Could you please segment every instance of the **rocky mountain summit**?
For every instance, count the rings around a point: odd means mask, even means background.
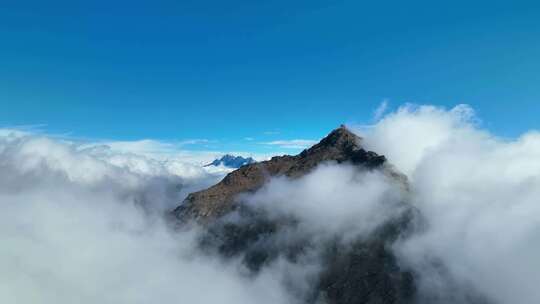
[[[347,162],[367,168],[374,168],[383,166],[386,162],[386,158],[373,152],[364,150],[361,145],[362,139],[343,126],[334,130],[317,144],[295,156],[276,156],[269,160],[243,166],[227,175],[221,182],[205,190],[190,194],[180,206],[174,210],[175,216],[180,219],[200,219],[205,220],[218,217],[233,209],[236,197],[241,193],[252,192],[260,188],[270,177],[281,176],[296,178],[303,176],[323,162],[334,161],[338,163]],[[399,178],[398,173],[388,170],[392,174]]]
[[[406,211],[375,231],[371,238],[353,241],[348,245],[342,245],[339,235],[323,242],[314,240],[312,236],[299,233],[296,229],[297,222],[293,219],[280,219],[270,218],[242,203],[238,195],[258,191],[271,177],[284,176],[293,179],[299,178],[309,173],[319,165],[326,162],[350,163],[362,170],[380,170],[392,177],[396,182],[406,186],[406,178],[388,165],[385,157],[362,148],[362,139],[350,131],[344,125],[334,130],[317,144],[295,156],[288,155],[275,157],[269,160],[243,166],[227,175],[221,182],[205,190],[190,194],[181,205],[174,210],[173,214],[181,223],[193,220],[204,225],[205,232],[201,240],[201,247],[211,252],[218,252],[222,257],[242,260],[245,266],[255,273],[281,259],[286,260],[290,263],[298,263],[308,256],[315,254],[320,256],[321,269],[312,287],[299,302],[312,304],[319,303],[337,304],[354,303],[392,304],[403,303],[411,303],[414,296],[414,282],[411,273],[400,269],[392,252],[387,247],[406,232],[413,213]],[[237,221],[229,221],[225,215],[236,212]],[[283,235],[296,234],[292,239]]]
[[[213,161],[205,166],[205,167],[214,166],[224,166],[230,168],[234,168],[236,169],[241,167],[242,166],[251,164],[257,162],[251,157],[249,157],[245,158],[241,156],[236,156],[229,154],[227,154],[222,157]]]
[[[175,223],[198,223],[201,230],[199,247],[209,254],[217,254],[225,260],[241,261],[251,275],[283,262],[302,267],[316,259],[318,264],[317,271],[307,278],[283,278],[295,299],[294,303],[317,304],[351,304],[355,303],[376,304],[482,304],[490,303],[475,294],[458,295],[451,292],[442,294],[436,293],[426,295],[418,291],[421,279],[420,275],[402,264],[393,249],[394,245],[419,231],[423,224],[421,214],[403,198],[396,198],[391,203],[392,209],[387,211],[392,215],[367,235],[344,241],[343,236],[336,234],[325,237],[308,233],[299,228],[299,219],[292,217],[277,218],[242,201],[243,194],[256,192],[272,178],[282,176],[292,179],[298,179],[312,172],[318,165],[329,162],[352,164],[359,172],[377,170],[387,176],[392,183],[403,189],[405,194],[409,191],[406,176],[394,170],[385,157],[362,147],[362,139],[350,131],[344,125],[334,130],[317,144],[295,156],[278,156],[266,161],[245,165],[230,173],[219,183],[205,190],[190,194],[172,213]],[[452,281],[447,279],[444,266],[437,261],[427,261],[433,274],[441,275],[437,279],[447,283],[448,289],[452,288]]]

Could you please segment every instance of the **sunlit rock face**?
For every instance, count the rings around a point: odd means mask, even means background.
[[[173,211],[177,218],[197,219],[203,221],[221,216],[232,210],[238,202],[237,198],[239,194],[255,191],[260,188],[272,177],[282,176],[297,178],[307,174],[320,164],[326,162],[335,162],[340,163],[349,162],[356,165],[360,168],[382,170],[406,183],[405,177],[386,166],[386,158],[373,152],[364,150],[361,146],[362,139],[351,132],[345,127],[341,126],[312,147],[295,156],[286,155],[273,158],[269,160],[244,166],[230,173],[219,183],[205,190],[190,194],[180,206]]]

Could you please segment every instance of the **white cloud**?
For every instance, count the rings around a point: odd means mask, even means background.
[[[476,129],[476,122],[473,109],[468,106],[460,105],[448,111],[441,108],[430,106],[417,106],[408,104],[389,114],[382,119],[375,125],[357,130],[364,139],[363,143],[370,149],[386,155],[399,169],[407,174],[411,174],[417,164],[422,158],[424,154],[429,152],[432,148],[446,141],[459,139],[463,135]]]
[[[413,201],[428,221],[428,229],[405,242],[398,249],[403,258],[423,275],[424,291],[430,290],[434,293],[457,293],[456,290],[436,288],[444,283],[430,271],[430,260],[440,261],[460,286],[474,289],[496,303],[533,303],[540,299],[540,292],[535,283],[540,281],[540,218],[540,133],[531,131],[514,140],[503,140],[479,128],[473,111],[469,106],[461,105],[449,110],[430,106],[415,107],[408,105],[385,117],[370,130],[362,130],[366,147],[386,155],[390,161],[409,175],[413,192]]]
[[[388,100],[383,100],[376,109],[373,114],[374,120],[377,121],[381,118],[382,118],[388,109]]]
[[[267,142],[263,142],[262,144],[288,149],[302,149],[307,148],[317,143],[318,142],[314,140],[300,139],[295,139],[291,140],[279,140]]]
[[[401,264],[415,271],[421,299],[428,303],[477,303],[470,296],[484,297],[490,303],[535,303],[540,297],[536,282],[540,281],[540,207],[540,131],[530,131],[513,140],[502,139],[482,129],[472,108],[462,104],[448,110],[440,107],[407,105],[383,117],[374,125],[360,130],[365,148],[387,156],[390,162],[409,176],[409,193],[405,197],[380,176],[359,174],[345,166],[328,165],[320,167],[311,174],[297,180],[274,179],[260,191],[246,198],[250,204],[262,207],[274,216],[292,215],[300,221],[301,232],[321,236],[332,234],[354,236],[365,234],[392,215],[398,205],[384,204],[405,199],[419,210],[425,223],[412,236],[397,243],[394,248]]]
[[[83,147],[88,147],[105,146],[116,152],[123,153],[129,153],[141,155],[157,159],[183,158],[182,159],[188,162],[203,163],[210,161],[223,154],[223,152],[215,151],[202,151],[186,150],[184,146],[211,142],[207,140],[189,140],[174,142],[162,141],[147,139],[142,140],[128,141],[102,141],[86,143]]]
[[[194,250],[195,231],[179,234],[171,232],[163,222],[160,214],[180,202],[184,178],[171,174],[169,164],[149,159],[140,155],[127,155],[81,148],[76,144],[63,142],[45,137],[23,136],[18,138],[0,137],[0,237],[2,244],[0,251],[0,302],[24,304],[45,303],[151,303],[155,302],[218,303],[287,303],[283,290],[270,272],[249,280],[238,271],[240,266],[236,263],[223,264],[217,259],[202,256]]]
[[[145,303],[154,302],[221,303],[292,303],[282,278],[289,276],[304,284],[308,284],[301,264],[291,265],[278,262],[255,276],[245,276],[238,261],[225,262],[195,250],[196,231],[174,234],[164,224],[160,214],[178,203],[187,192],[209,185],[222,175],[213,175],[184,159],[183,154],[167,144],[151,141],[107,145],[83,144],[18,131],[0,130],[0,237],[2,244],[0,251],[0,303]],[[303,178],[292,180],[277,177],[259,191],[248,196],[249,201],[269,212],[271,216],[294,215],[299,221],[300,232],[320,236],[337,234],[350,238],[364,235],[400,211],[398,201],[406,200],[418,208],[426,222],[423,229],[394,246],[401,264],[412,268],[419,275],[420,293],[429,300],[434,297],[458,299],[469,290],[474,290],[495,303],[535,304],[540,297],[537,285],[540,279],[540,133],[532,130],[513,140],[503,140],[480,128],[473,110],[464,104],[448,110],[439,107],[407,105],[383,117],[373,126],[359,130],[366,148],[385,155],[394,166],[408,175],[410,192],[406,193],[385,175],[374,172],[360,172],[347,165],[325,164]],[[283,147],[301,145],[293,141],[276,141],[265,144]],[[303,147],[315,143],[305,140],[300,142]]]
[[[278,218],[293,216],[298,219],[302,232],[322,238],[330,238],[336,236],[347,239],[351,239],[361,236],[367,236],[376,228],[391,218],[399,217],[403,210],[402,202],[405,196],[404,186],[401,182],[378,171],[359,171],[357,167],[350,165],[337,166],[334,162],[321,165],[309,174],[299,179],[290,179],[283,177],[274,178],[264,187],[252,195],[245,197],[250,206],[256,206],[265,210],[274,218]]]
[[[23,127],[22,129],[16,128],[3,128],[1,129],[0,130],[0,136],[4,137],[5,138],[16,138],[21,137],[27,135],[31,134],[30,133],[29,131],[24,129]]]

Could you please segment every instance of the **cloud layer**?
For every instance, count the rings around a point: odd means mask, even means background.
[[[155,302],[222,303],[280,303],[282,296],[276,282],[270,277],[261,276],[255,280],[249,280],[239,274],[236,263],[222,264],[216,259],[198,257],[194,243],[195,232],[178,234],[171,232],[163,222],[162,215],[181,200],[183,187],[199,188],[215,179],[192,165],[157,161],[140,156],[114,153],[106,149],[82,149],[74,144],[31,135],[11,134],[0,139],[0,237],[2,244],[0,251],[0,303],[151,303]],[[211,287],[214,292],[204,292]]]
[[[320,270],[319,247],[311,246],[302,259],[292,262],[279,257],[256,274],[248,273],[241,259],[224,259],[199,249],[200,230],[173,231],[164,223],[163,214],[178,204],[187,193],[208,186],[222,177],[222,172],[213,174],[180,158],[154,158],[149,155],[103,145],[85,145],[20,131],[0,130],[0,240],[0,303],[134,303],[172,302],[191,303],[297,303],[312,287],[312,277]],[[422,224],[414,234],[394,244],[393,250],[404,268],[414,270],[420,293],[419,303],[482,303],[471,294],[495,304],[515,303],[526,304],[538,302],[540,275],[540,134],[532,130],[513,140],[499,138],[482,129],[471,107],[461,105],[449,110],[431,106],[405,106],[384,116],[371,127],[358,129],[365,147],[387,157],[393,166],[408,176],[408,189],[381,172],[358,170],[350,165],[324,164],[305,177],[294,180],[275,178],[259,191],[245,197],[246,201],[271,219],[294,218],[297,225],[261,245],[308,239],[319,245],[336,235],[345,243],[368,237],[377,227],[401,214],[403,201],[413,206],[422,214]]]
[[[365,137],[365,145],[369,148],[385,154],[393,164],[408,174],[412,187],[412,201],[427,219],[428,228],[402,244],[398,249],[404,260],[422,273],[424,288],[440,294],[457,292],[445,286],[429,270],[427,262],[436,259],[442,262],[455,281],[475,290],[496,303],[536,303],[540,298],[540,292],[536,285],[540,280],[540,215],[540,133],[531,131],[514,140],[501,139],[478,127],[478,121],[472,109],[464,104],[448,110],[430,106],[417,107],[409,105],[403,107],[381,120],[372,129],[360,131]]]
[[[276,146],[281,148],[290,149],[304,149],[309,147],[317,143],[317,141],[304,139],[295,139],[291,140],[279,140],[267,142],[264,142],[263,144],[272,146]]]

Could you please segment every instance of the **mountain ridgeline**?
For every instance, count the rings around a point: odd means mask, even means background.
[[[278,156],[266,161],[245,165],[230,173],[219,183],[205,190],[190,194],[173,212],[173,216],[178,224],[197,223],[204,230],[199,243],[201,249],[210,254],[218,254],[226,259],[239,259],[254,274],[283,260],[295,265],[302,265],[315,256],[321,267],[305,281],[309,282],[307,289],[298,287],[306,285],[289,278],[290,293],[298,295],[298,303],[315,304],[323,303],[334,304],[365,303],[374,304],[464,303],[454,299],[442,298],[427,298],[418,293],[418,279],[415,272],[400,265],[392,247],[395,242],[410,236],[421,220],[417,210],[405,201],[394,202],[401,211],[376,229],[368,236],[345,242],[337,235],[322,241],[315,236],[299,232],[299,219],[286,217],[277,219],[258,209],[252,207],[244,201],[245,194],[255,193],[274,177],[285,177],[291,180],[302,178],[324,163],[349,164],[361,172],[377,170],[393,181],[407,193],[408,189],[407,178],[392,167],[385,157],[362,147],[362,139],[348,130],[344,125],[334,130],[317,144],[295,156]],[[485,303],[479,300],[465,303]]]
[[[237,196],[242,193],[253,192],[262,187],[271,177],[282,176],[293,178],[301,177],[309,173],[318,165],[324,162],[333,161],[340,163],[349,162],[362,168],[386,170],[390,174],[406,182],[406,178],[402,175],[385,166],[386,158],[373,152],[364,150],[360,145],[361,139],[343,126],[341,126],[312,147],[295,156],[276,156],[267,161],[259,162],[244,166],[230,173],[219,183],[205,190],[190,194],[180,206],[173,211],[178,219],[195,219],[206,221],[223,215],[232,210],[238,204]]]
[[[205,166],[205,167],[214,166],[222,166],[230,168],[239,168],[242,166],[251,164],[257,162],[251,157],[249,157],[245,158],[241,156],[236,156],[229,154],[227,154],[222,157],[213,161]]]

